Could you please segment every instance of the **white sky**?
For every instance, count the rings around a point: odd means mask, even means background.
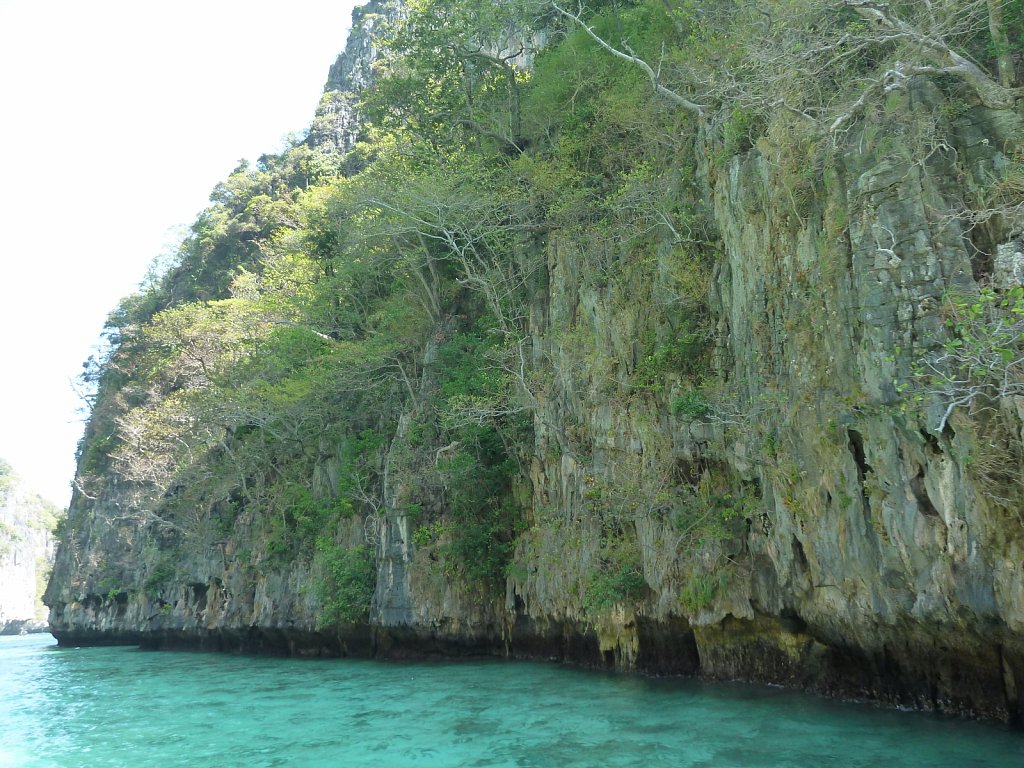
[[[344,45],[355,0],[0,0],[0,451],[29,487],[62,506],[69,502],[75,448],[83,427],[70,383],[97,342],[106,317],[121,297],[134,291],[151,261],[167,248],[175,229],[193,222],[215,184],[227,176],[239,160],[278,150],[286,133],[308,128],[330,66]]]

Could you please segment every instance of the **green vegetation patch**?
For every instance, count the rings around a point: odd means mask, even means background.
[[[328,539],[322,538],[317,543],[317,559],[321,576],[316,585],[316,596],[322,606],[316,623],[320,628],[342,624],[365,623],[368,619],[376,581],[376,565],[373,550],[365,545],[348,548],[338,546]]]

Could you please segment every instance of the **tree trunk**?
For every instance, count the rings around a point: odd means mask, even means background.
[[[1004,0],[988,0],[989,27],[991,38],[997,54],[997,63],[1000,85],[1009,88],[1015,85],[1017,76],[1009,41],[1004,22],[1003,10]]]

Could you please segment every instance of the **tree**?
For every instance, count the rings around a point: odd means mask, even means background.
[[[958,408],[990,407],[1005,398],[1024,396],[1024,288],[1016,287],[1000,294],[986,286],[976,296],[952,294],[946,297],[945,306],[950,336],[941,348],[920,361],[915,370],[915,375],[924,392],[944,403],[944,410],[933,428],[936,433],[943,432],[953,412]]]
[[[1005,88],[1009,88],[1017,84],[1017,74],[1009,37],[1006,30],[1004,7],[1010,4],[1005,0],[988,0],[987,5],[990,35],[996,52],[999,80],[1000,84]]]
[[[578,25],[593,40],[602,48],[612,55],[637,67],[645,73],[656,93],[666,98],[671,102],[698,118],[704,117],[705,107],[693,101],[686,96],[664,85],[661,78],[660,65],[657,71],[630,48],[628,42],[624,41],[621,50],[605,40],[589,25],[582,19],[583,9],[582,5],[572,13],[556,3],[552,3],[552,7],[561,15]]]
[[[657,93],[698,118],[715,109],[749,108],[764,113],[782,108],[836,135],[863,112],[868,103],[887,92],[904,87],[913,77],[943,75],[959,79],[983,105],[994,108],[1010,108],[1022,94],[1013,85],[1012,58],[1007,57],[1008,44],[1001,0],[932,0],[884,3],[871,0],[774,0],[765,3],[739,5],[727,8],[665,2],[678,31],[687,33],[692,55],[671,74],[680,85],[666,86],[666,67],[634,52],[626,40],[617,46],[600,35],[585,19],[582,4],[573,10],[553,2],[554,10],[581,28],[603,49],[645,72]],[[998,77],[994,77],[971,57],[968,50],[986,26],[997,51]],[[703,82],[711,85],[697,98]]]
[[[409,130],[431,140],[436,147],[450,143],[444,137],[464,132],[478,143],[486,139],[496,140],[505,150],[521,151],[521,93],[526,77],[523,67],[533,53],[529,22],[537,5],[535,0],[503,0],[491,3],[439,0],[414,0],[408,3],[408,13],[398,19],[384,39],[384,55],[377,84],[366,100],[371,119],[389,130]]]

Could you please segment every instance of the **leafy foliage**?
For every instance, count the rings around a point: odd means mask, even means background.
[[[642,571],[642,561],[639,548],[635,539],[613,530],[605,533],[602,542],[599,565],[591,572],[589,580],[585,587],[583,605],[586,612],[593,616],[606,612],[615,605],[639,601],[646,592],[647,584]]]
[[[350,548],[337,547],[330,539],[322,538],[317,543],[318,554],[323,575],[316,588],[317,596],[321,604],[321,612],[318,618],[318,628],[362,622],[367,620],[376,580],[375,558],[369,547],[362,545]]]

